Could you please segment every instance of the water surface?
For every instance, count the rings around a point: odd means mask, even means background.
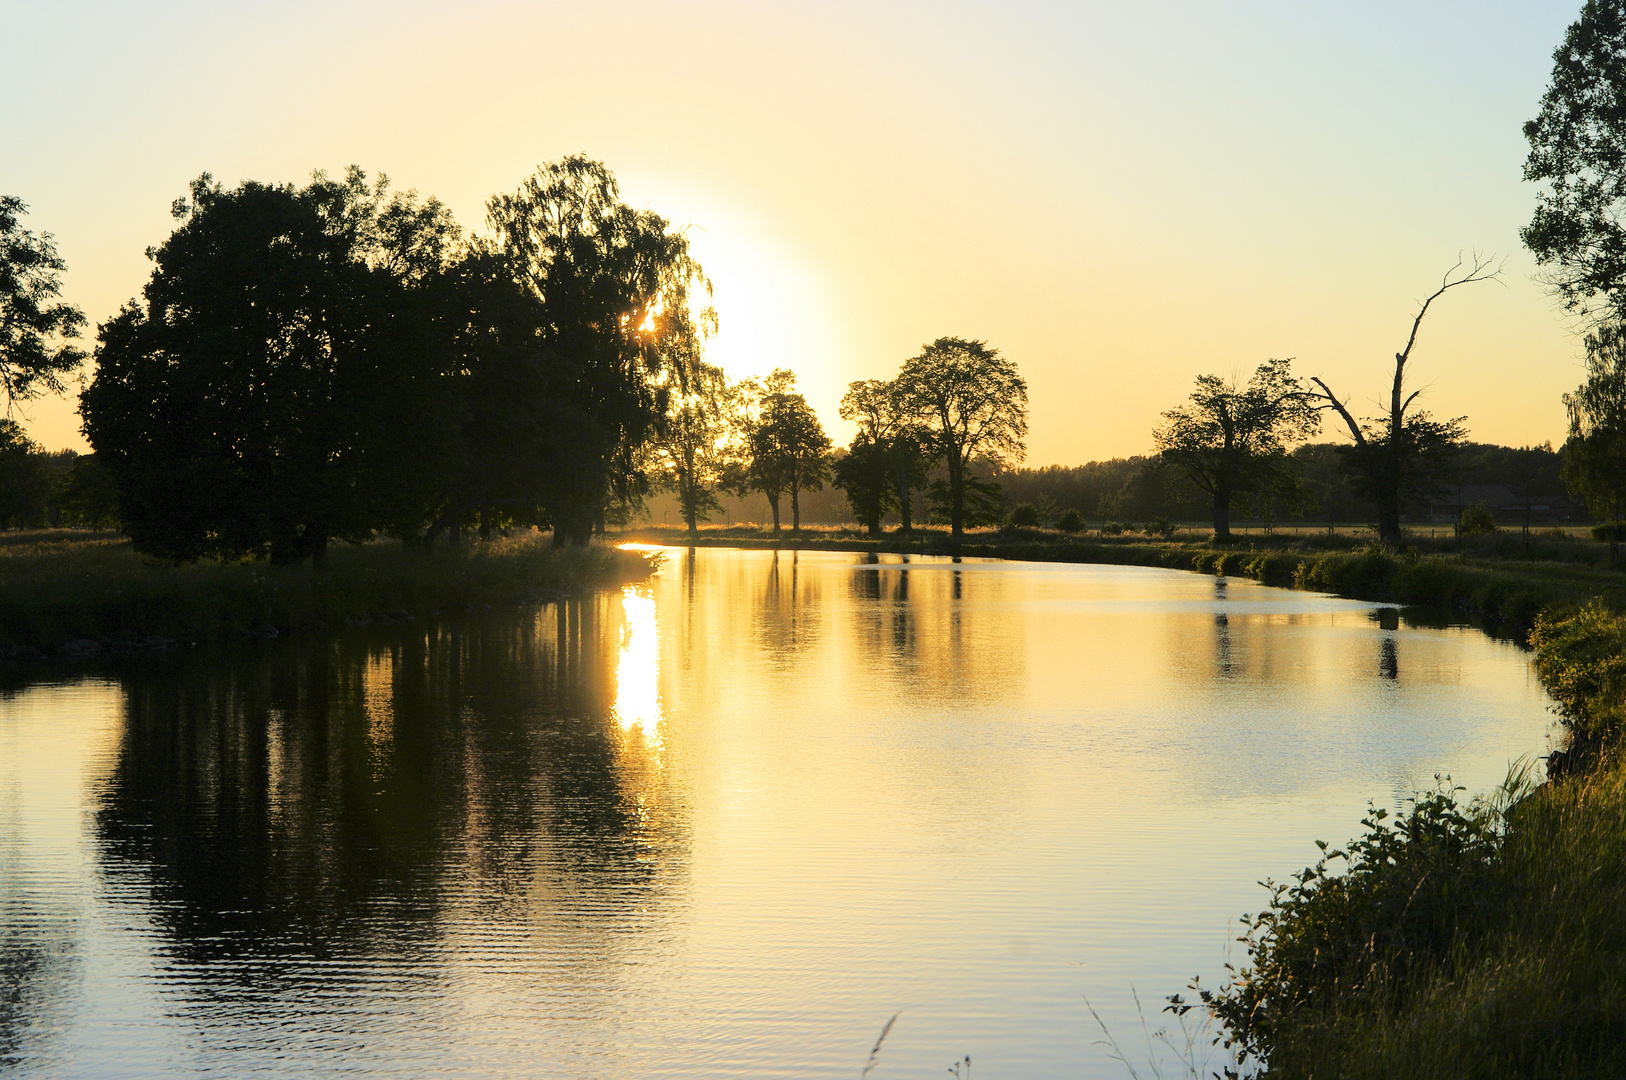
[[[1445,773],[1476,791],[1493,787],[1515,757],[1544,752],[1553,725],[1524,653],[1468,628],[1418,628],[1373,605],[1164,570],[700,549],[671,551],[648,587],[437,626],[415,623],[71,673],[15,687],[0,704],[0,1072],[21,1077],[275,1076],[790,1077],[857,1075],[883,1022],[900,1010],[873,1077],[935,1077],[968,1053],[979,1077],[1124,1077],[1085,1007],[1086,994],[1133,1059],[1148,1056],[1130,992],[1138,990],[1155,1029],[1162,996],[1221,974],[1234,915],[1259,907],[1258,879],[1302,868],[1316,839],[1347,839],[1371,799],[1388,806]]]

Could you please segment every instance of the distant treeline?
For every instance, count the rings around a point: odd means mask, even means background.
[[[1209,512],[1208,497],[1179,470],[1162,464],[1156,455],[1138,455],[1070,466],[1057,465],[1000,469],[982,463],[978,473],[997,483],[1008,508],[1028,504],[1038,509],[1045,524],[1055,524],[1069,509],[1089,520],[1141,523],[1162,519],[1174,522],[1206,522]],[[1469,442],[1456,453],[1452,469],[1432,498],[1408,506],[1408,518],[1455,516],[1465,493],[1471,502],[1482,501],[1485,488],[1505,489],[1504,495],[1529,501],[1533,521],[1586,518],[1584,505],[1569,499],[1560,473],[1564,452],[1549,445],[1520,448]],[[1301,507],[1273,506],[1270,515],[1249,516],[1252,521],[1365,523],[1373,519],[1372,505],[1356,496],[1342,465],[1345,444],[1326,442],[1302,446],[1292,453],[1301,468],[1307,500]],[[854,522],[852,511],[840,489],[828,488],[802,496],[802,519],[808,523],[830,525]],[[768,521],[768,509],[761,495],[750,497],[722,496],[717,522]],[[677,505],[668,495],[650,498],[646,520],[654,523],[682,521]],[[1501,507],[1499,516],[1503,525],[1520,525],[1523,515]],[[899,520],[893,513],[887,523],[894,527]]]

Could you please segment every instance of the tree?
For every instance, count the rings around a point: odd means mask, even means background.
[[[0,416],[0,530],[36,524],[45,500],[43,452],[12,418]]]
[[[780,531],[780,498],[787,492],[791,497],[793,530],[799,530],[799,497],[802,490],[818,491],[830,474],[829,453],[831,443],[815,413],[802,394],[795,392],[795,374],[787,369],[775,369],[760,388],[753,387],[751,413],[745,426],[745,461],[739,491],[761,491],[769,501],[775,534]]]
[[[354,167],[341,182],[316,173],[307,188],[246,182],[229,192],[203,174],[173,209],[179,225],[161,247],[149,253],[155,265],[141,304],[133,301],[100,329],[95,378],[82,394],[83,429],[117,485],[121,517],[137,549],[172,559],[265,555],[285,565],[311,556],[320,567],[331,539],[361,539],[391,524],[420,515],[433,492],[447,434],[440,429],[442,380],[416,291],[456,231],[442,208],[426,215],[413,192],[384,201],[384,177],[372,188]],[[380,219],[393,206],[423,229],[385,229]]]
[[[86,355],[71,342],[79,338],[86,319],[76,306],[54,300],[60,295],[61,275],[66,269],[50,233],[35,234],[21,228],[18,219],[28,211],[26,205],[14,196],[0,196],[0,387],[10,404],[31,399],[45,392],[60,394],[65,388],[63,377],[78,367]]]
[[[1563,452],[1562,476],[1571,493],[1583,498],[1594,518],[1610,523],[1611,559],[1618,558],[1620,531],[1626,516],[1626,324],[1612,318],[1586,337],[1586,382],[1563,398],[1569,421],[1569,435]]]
[[[1198,376],[1189,404],[1162,413],[1165,422],[1152,434],[1163,461],[1179,468],[1210,497],[1215,540],[1229,540],[1229,519],[1233,501],[1262,496],[1291,496],[1294,484],[1294,463],[1288,454],[1289,444],[1304,441],[1319,429],[1320,411],[1305,385],[1291,374],[1290,359],[1272,359],[1259,366],[1244,388],[1215,375]]]
[[[634,209],[621,201],[616,179],[603,164],[578,155],[542,167],[513,194],[494,196],[488,203],[488,221],[519,282],[542,302],[537,342],[575,368],[575,413],[587,421],[568,436],[573,459],[566,470],[583,485],[573,498],[558,498],[551,512],[556,536],[584,541],[615,491],[628,491],[627,476],[615,477],[617,467],[630,468],[640,447],[668,412],[666,394],[687,394],[689,377],[700,370],[702,341],[717,325],[712,308],[691,314],[691,296],[702,289],[709,296],[711,285],[690,253],[687,236],[652,211]]]
[[[696,535],[699,522],[721,507],[715,493],[725,485],[738,460],[740,390],[729,384],[720,368],[702,364],[690,370],[686,388],[669,396],[669,412],[650,439],[649,449],[654,459],[654,469],[663,485],[676,493],[690,536]]]
[[[1520,233],[1525,243],[1548,270],[1547,281],[1569,309],[1584,312],[1600,296],[1607,307],[1619,312],[1626,286],[1626,64],[1626,5],[1616,0],[1589,0],[1555,52],[1552,80],[1543,97],[1539,114],[1523,127],[1531,149],[1524,166],[1525,180],[1547,183],[1547,189],[1538,193],[1532,220]]]
[[[923,347],[922,352],[906,362],[898,378],[901,411],[925,425],[932,445],[947,465],[946,503],[952,542],[959,544],[966,521],[969,466],[973,457],[984,458],[997,467],[1024,456],[1027,427],[1027,386],[1013,364],[983,342],[945,336]]]
[[[1400,511],[1404,499],[1427,492],[1448,465],[1450,453],[1466,439],[1465,416],[1435,421],[1427,411],[1408,412],[1422,390],[1404,394],[1405,372],[1422,322],[1433,302],[1454,287],[1498,278],[1502,269],[1477,255],[1466,268],[1461,258],[1442,278],[1440,286],[1421,303],[1403,351],[1396,353],[1388,411],[1381,418],[1358,420],[1320,377],[1311,378],[1321,391],[1317,398],[1323,408],[1334,410],[1347,426],[1352,442],[1346,459],[1358,493],[1372,501],[1377,511],[1380,542],[1394,547],[1401,542]]]
[[[912,532],[912,492],[925,486],[934,448],[923,424],[905,410],[898,382],[872,379],[852,382],[840,405],[840,416],[859,427],[848,453],[837,466],[837,485],[847,491],[856,516],[866,524],[873,519],[872,534],[879,535],[880,519],[889,508],[899,511],[901,532]]]

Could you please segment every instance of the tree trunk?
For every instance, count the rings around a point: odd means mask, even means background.
[[[792,528],[793,533],[799,532],[799,485],[793,484],[791,488]]]
[[[494,509],[488,505],[481,505],[480,514],[479,535],[481,540],[490,540],[493,529]]]
[[[780,515],[780,494],[777,490],[767,496],[771,509],[773,526],[773,532],[776,536],[781,532]]]
[[[898,492],[900,510],[901,532],[905,535],[912,534],[911,495],[910,487],[906,482],[898,485]]]
[[[685,489],[682,500],[685,520],[690,538],[697,536],[698,528],[697,495],[691,486]]]
[[[949,462],[949,475],[951,507],[951,542],[957,550],[963,535],[964,489],[964,467],[958,460],[958,455],[951,455]]]
[[[1211,504],[1213,520],[1214,538],[1216,542],[1225,542],[1231,539],[1229,520],[1231,497],[1230,489],[1218,488],[1213,492]]]

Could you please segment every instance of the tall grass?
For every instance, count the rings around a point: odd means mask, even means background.
[[[273,628],[281,632],[405,614],[416,616],[557,596],[568,592],[635,579],[648,572],[643,557],[606,546],[552,549],[546,536],[534,533],[474,544],[466,550],[411,551],[389,541],[333,549],[326,570],[212,561],[176,565],[143,558],[117,536],[56,533],[11,537],[0,546],[0,646],[28,646],[47,651],[69,641],[166,637],[182,640],[217,638]]]

